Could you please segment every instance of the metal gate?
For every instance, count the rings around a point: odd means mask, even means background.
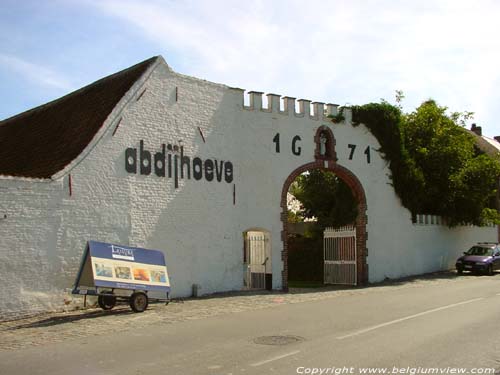
[[[324,284],[330,284],[357,285],[356,239],[356,230],[354,226],[346,226],[338,228],[325,228],[324,233]]]
[[[269,233],[259,231],[250,231],[245,233],[244,241],[244,253],[245,275],[244,283],[247,288],[252,289],[266,289],[266,282],[266,274],[269,275],[272,273],[271,269]]]

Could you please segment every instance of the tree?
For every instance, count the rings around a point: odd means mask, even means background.
[[[499,159],[482,153],[476,146],[475,138],[461,126],[472,116],[471,112],[446,114],[447,108],[439,106],[434,100],[427,100],[413,112],[408,114],[401,113],[400,108],[390,105],[386,101],[353,107],[353,121],[355,125],[362,123],[367,126],[380,143],[382,156],[389,162],[393,186],[403,205],[414,214],[434,214],[444,217],[450,226],[465,224],[484,225],[500,222],[496,204],[497,185],[500,175],[500,164]]]
[[[449,225],[470,224],[483,225],[495,219],[489,209],[494,207],[492,203],[496,195],[497,182],[500,175],[500,163],[489,156],[480,152],[475,145],[475,137],[457,124],[460,114],[455,113],[450,116],[445,115],[447,108],[439,106],[432,100],[428,100],[413,112],[403,116],[402,129],[404,146],[413,162],[418,174],[423,175],[424,185],[418,196],[420,203],[419,212],[440,215],[447,218]]]
[[[329,226],[340,226],[352,223],[355,221],[357,214],[357,203],[349,187],[337,176],[333,173],[328,171],[318,169],[314,169],[299,176],[291,186],[291,192],[302,204],[304,209],[301,215],[305,218],[316,218],[319,227],[322,229]]]

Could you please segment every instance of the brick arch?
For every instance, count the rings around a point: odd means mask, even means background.
[[[335,145],[336,147],[336,140],[334,135],[332,131],[328,126],[323,125],[318,128],[314,137],[315,149],[315,160],[330,160],[337,161],[336,152]],[[320,137],[323,132],[326,136],[327,140],[326,151],[325,155],[321,155],[320,150]]]
[[[282,211],[281,216],[281,220],[283,224],[283,230],[281,234],[281,238],[283,243],[282,258],[283,263],[282,280],[283,291],[288,291],[288,248],[287,239],[288,235],[287,226],[287,193],[292,182],[301,174],[306,171],[313,169],[321,169],[330,171],[334,173],[346,183],[351,189],[355,198],[358,203],[358,214],[355,222],[356,232],[357,258],[357,275],[358,285],[366,284],[368,281],[368,267],[366,259],[367,253],[367,249],[366,245],[367,235],[366,227],[367,221],[366,211],[367,209],[366,196],[362,185],[357,177],[349,170],[333,161],[317,160],[317,161],[306,164],[294,170],[289,176],[284,183],[281,197],[281,205]]]

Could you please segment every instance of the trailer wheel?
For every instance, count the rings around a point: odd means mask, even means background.
[[[116,297],[112,295],[99,295],[98,298],[98,305],[104,310],[111,310],[116,304]]]
[[[143,292],[136,292],[131,295],[130,300],[130,305],[131,309],[135,312],[142,312],[146,310],[148,306],[148,296]]]

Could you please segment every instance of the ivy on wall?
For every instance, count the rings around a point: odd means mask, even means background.
[[[453,113],[450,117],[446,113],[447,107],[441,107],[432,100],[428,100],[411,113],[405,114],[397,107],[386,102],[374,103],[352,107],[353,125],[364,124],[378,140],[382,157],[388,162],[393,186],[403,205],[410,210],[413,216],[417,214],[432,214],[444,217],[450,226],[465,224],[484,225],[500,222],[496,199],[498,182],[500,174],[500,159],[485,154],[476,147],[474,136],[457,124],[461,114]]]

